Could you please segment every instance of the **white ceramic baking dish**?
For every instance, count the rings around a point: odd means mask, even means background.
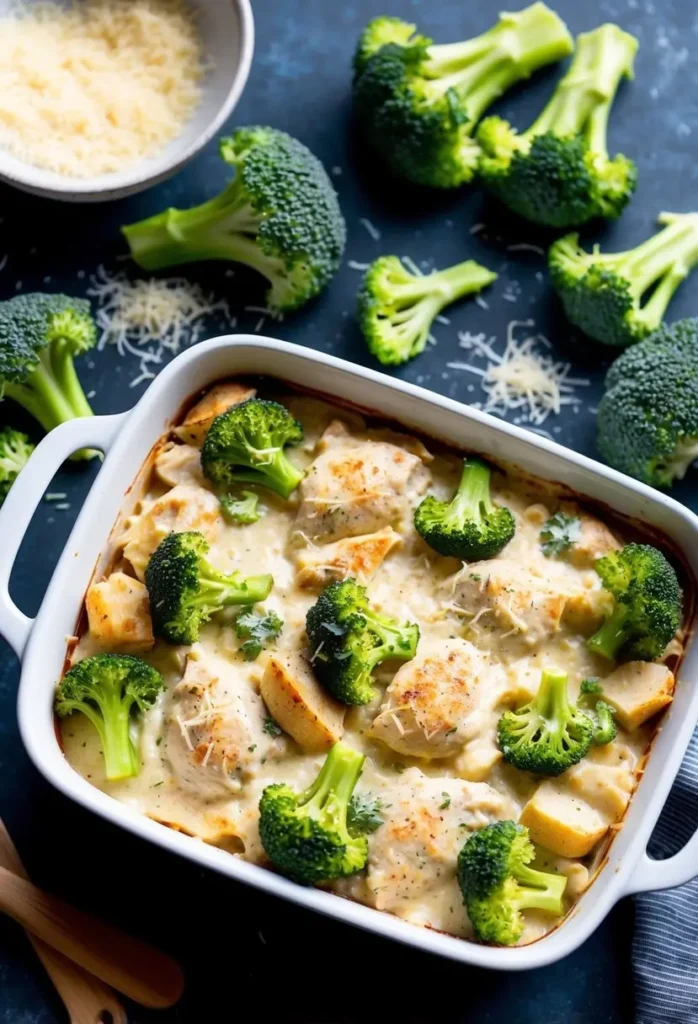
[[[541,478],[562,482],[575,490],[662,531],[683,552],[694,577],[698,577],[698,518],[672,499],[554,443],[412,385],[325,355],[276,340],[244,335],[217,338],[186,351],[163,370],[133,410],[121,415],[74,421],[60,427],[42,440],[0,512],[2,559],[0,565],[0,629],[23,661],[18,703],[19,724],[26,748],[37,767],[59,790],[105,818],[158,845],[226,875],[376,933],[460,961],[490,968],[519,969],[538,967],[567,955],[589,936],[620,897],[636,892],[676,886],[698,875],[698,832],[678,855],[657,863],[646,854],[646,845],[677,772],[698,717],[698,644],[690,638],[676,695],[656,739],[646,771],[599,876],[561,927],[531,945],[517,948],[490,948],[417,927],[397,918],[319,890],[301,887],[282,877],[157,824],[90,785],[66,762],[56,738],[52,710],[54,688],[63,668],[67,636],[73,632],[86,588],[129,488],[147,454],[189,396],[220,378],[238,374],[266,374],[351,402],[460,447],[473,449],[513,463]],[[103,448],[107,457],[63,552],[36,620],[26,617],[13,604],[7,591],[11,567],[35,507],[59,465],[72,451],[86,447]]]

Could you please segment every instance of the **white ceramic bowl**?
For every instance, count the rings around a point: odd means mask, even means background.
[[[184,352],[159,374],[131,413],[72,421],[54,430],[38,446],[0,511],[0,630],[24,661],[17,704],[21,735],[34,764],[59,790],[112,822],[166,849],[228,876],[373,932],[456,960],[490,968],[523,969],[542,966],[569,954],[591,934],[619,898],[632,893],[678,886],[698,874],[698,831],[679,854],[660,863],[649,859],[645,848],[678,770],[698,717],[698,642],[690,636],[674,700],[663,719],[644,774],[599,875],[560,927],[535,943],[517,948],[492,948],[425,929],[318,889],[302,887],[268,870],[158,824],[89,784],[66,761],[57,741],[53,718],[54,690],[65,660],[65,636],[73,633],[85,593],[131,485],[150,450],[188,397],[220,378],[243,374],[268,374],[370,410],[459,447],[474,450],[514,464],[537,477],[563,483],[575,491],[657,529],[684,553],[688,569],[698,578],[698,518],[674,500],[548,440],[410,384],[299,346],[249,335],[213,339]],[[33,512],[62,460],[84,446],[105,449],[106,460],[73,529],[35,621],[15,608],[7,590],[12,564]]]
[[[45,197],[72,202],[95,202],[119,198],[142,191],[168,178],[190,161],[218,131],[236,106],[248,77],[254,46],[254,23],[250,0],[188,0],[196,11],[205,53],[212,63],[212,69],[205,79],[203,99],[182,134],[155,155],[124,170],[88,178],[72,178],[24,163],[0,148],[0,179],[24,191]],[[0,0],[0,18],[15,5],[15,0]],[[24,5],[38,0],[23,0]]]

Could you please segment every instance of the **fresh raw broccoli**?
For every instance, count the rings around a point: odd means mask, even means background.
[[[198,640],[200,627],[210,619],[212,615],[229,606],[254,604],[265,599],[271,590],[274,578],[268,574],[244,577],[238,571],[228,574],[216,570],[206,559],[209,546],[203,535],[195,531],[168,534],[150,557],[145,573],[155,633],[173,644],[192,644]]]
[[[602,457],[613,467],[655,487],[668,488],[675,479],[682,479],[698,455],[698,319],[691,318],[662,326],[649,337],[620,355],[609,369],[605,383],[606,390],[599,406],[597,444]]]
[[[520,12],[502,14],[498,22],[485,33],[468,41],[434,46],[429,38],[416,33],[416,27],[393,18],[377,18],[362,32],[354,60],[354,99],[357,118],[366,138],[393,173],[416,184],[450,189],[472,180],[477,170],[481,149],[472,137],[475,127],[485,110],[509,88],[545,65],[567,56],[573,50],[573,42],[562,20],[542,3],[535,3]]]
[[[354,792],[348,807],[347,819],[349,830],[354,834],[369,834],[375,832],[384,822],[382,811],[383,803],[379,797],[374,797],[371,793],[361,792]]]
[[[75,370],[74,357],[90,349],[96,342],[96,330],[88,301],[59,294],[29,293],[0,303],[0,397],[9,397],[28,411],[47,432],[66,421],[93,415]],[[92,458],[97,452],[84,451],[73,454],[72,459]]]
[[[0,506],[4,502],[12,486],[20,472],[26,464],[35,447],[30,441],[28,436],[6,425],[0,432]]]
[[[616,552],[612,552],[596,561],[595,568],[605,588],[615,599],[614,609],[600,629],[586,643],[592,652],[611,660],[635,660],[650,661],[660,658],[680,626],[682,615],[682,593],[675,570],[660,551],[651,545],[631,543]]]
[[[331,749],[318,776],[310,787],[300,794],[285,784],[273,784],[264,789],[260,802],[259,832],[263,847],[273,864],[284,874],[301,884],[314,884],[353,875],[366,865],[368,846],[365,835],[352,835],[347,824],[348,807],[363,766],[365,756],[339,741]]]
[[[219,500],[224,519],[228,522],[235,525],[246,525],[255,523],[260,519],[262,514],[258,509],[259,497],[255,493],[244,490],[242,499],[236,499],[229,495],[221,495]]]
[[[576,706],[570,703],[568,692],[568,678],[566,673],[552,670],[543,670],[539,689],[533,701],[503,714],[498,723],[498,741],[505,761],[522,770],[548,776],[557,776],[582,759],[592,743],[593,721]]]
[[[422,352],[428,341],[433,321],[443,308],[460,298],[480,291],[495,280],[497,275],[474,261],[470,260],[444,270],[420,276],[410,272],[396,256],[383,256],[374,261],[366,272],[357,299],[358,321],[370,351],[383,365],[400,365]]]
[[[88,657],[74,665],[65,675],[57,690],[55,701],[55,711],[61,718],[78,711],[84,714],[95,727],[100,737],[107,779],[113,781],[137,775],[140,767],[138,753],[131,737],[131,729],[135,714],[151,708],[164,686],[164,680],[160,673],[138,657],[104,653]]]
[[[519,134],[501,117],[489,117],[480,124],[476,138],[484,153],[479,166],[482,180],[493,194],[513,211],[532,222],[557,228],[567,228],[582,224],[595,217],[614,218],[619,216],[635,190],[637,175],[635,163],[621,155],[610,159],[607,148],[607,125],[612,104],[621,79],[632,76],[633,62],[638,43],[635,38],[611,23],[579,36],[572,64],[540,116],[526,132]]]
[[[581,524],[578,517],[568,515],[560,510],[543,523],[540,533],[541,548],[546,557],[557,555],[568,549],[578,541],[581,535]]]
[[[470,921],[477,939],[484,942],[500,945],[513,945],[521,938],[524,926],[522,910],[533,909],[559,916],[563,913],[563,896],[567,882],[566,876],[536,870],[529,866],[535,857],[535,850],[530,840],[527,828],[512,821],[497,821],[475,832],[467,839],[458,856],[458,880]]]
[[[244,641],[239,649],[247,661],[255,661],[264,648],[277,639],[283,627],[283,620],[273,611],[263,615],[249,610],[242,612],[235,621],[235,634]]]
[[[591,254],[579,247],[577,234],[567,235],[553,243],[549,251],[549,266],[552,282],[561,299],[565,313],[570,322],[592,338],[609,345],[623,347],[634,344],[658,328],[671,299],[680,284],[698,263],[698,213],[680,214],[662,213],[657,220],[664,228],[635,249],[619,253],[602,254],[596,246]]]
[[[490,467],[477,458],[469,458],[464,461],[459,487],[452,501],[440,501],[432,495],[425,497],[414,512],[414,521],[418,534],[438,553],[468,562],[474,562],[492,558],[499,553],[515,534],[515,520],[509,508],[494,505],[490,496]]]
[[[603,690],[599,681],[595,679],[584,679],[580,688],[580,704],[588,704],[593,709],[590,716],[594,718],[595,722],[592,740],[595,745],[605,745],[611,742],[615,737],[617,732],[614,719],[615,709],[602,699]]]
[[[374,668],[387,659],[410,660],[415,654],[419,637],[419,627],[415,624],[400,625],[392,620],[376,615],[369,606],[366,589],[352,578],[328,584],[306,615],[306,629],[312,654],[312,666],[319,680],[338,700],[351,705],[368,704],[375,697],[372,675]]]
[[[287,499],[303,478],[305,474],[292,464],[285,453],[285,446],[299,444],[303,438],[303,427],[282,405],[273,401],[251,398],[230,408],[215,419],[208,431],[201,452],[201,461],[204,475],[218,486],[229,487],[241,481],[265,486]]]
[[[339,267],[346,239],[345,225],[333,187],[321,163],[303,144],[283,132],[267,127],[239,127],[231,137],[221,140],[220,153],[224,161],[235,169],[235,177],[218,196],[196,207],[183,210],[170,208],[155,216],[123,228],[133,259],[147,271],[209,259],[229,260],[245,264],[265,276],[271,285],[266,297],[268,305],[281,311],[299,308],[323,290]]]

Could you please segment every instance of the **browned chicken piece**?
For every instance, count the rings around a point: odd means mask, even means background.
[[[574,632],[586,636],[590,636],[599,629],[607,617],[613,610],[614,600],[611,594],[599,585],[594,587],[580,589],[568,594],[562,618],[564,623]]]
[[[260,686],[262,697],[271,715],[281,728],[287,733],[305,750],[312,752],[326,750],[341,738],[344,732],[344,718],[346,707],[332,698],[317,681],[305,659],[297,652],[286,652],[268,656]]]
[[[320,547],[312,546],[301,550],[296,556],[296,581],[299,586],[306,588],[320,588],[334,580],[341,580],[349,576],[354,577],[364,584],[373,577],[389,553],[402,544],[402,538],[391,526],[375,533],[345,539]]]
[[[154,465],[154,470],[161,481],[171,487],[181,484],[191,484],[199,486],[205,484],[201,465],[199,449],[187,444],[177,444],[170,442],[164,447],[155,460]]]
[[[621,544],[605,524],[573,503],[562,503],[561,510],[564,514],[578,519],[580,524],[580,532],[578,537],[571,546],[561,553],[561,557],[565,558],[578,569],[592,568],[599,558],[613,551],[620,550]]]
[[[602,680],[602,697],[616,710],[616,719],[621,726],[630,731],[634,730],[651,718],[672,701],[675,684],[674,674],[665,665],[649,662],[629,662],[618,667]]]
[[[236,381],[220,382],[211,388],[206,393],[188,412],[181,426],[177,427],[174,432],[177,436],[188,444],[198,447],[202,445],[209,427],[215,418],[233,406],[255,396],[257,390]]]
[[[360,440],[347,433],[342,424],[335,421],[326,430],[318,445],[318,453],[299,489],[301,499],[295,526],[296,530],[313,540],[327,543],[345,538],[368,534],[411,518],[412,510],[417,499],[428,487],[431,475],[420,458],[395,445],[383,441]]]
[[[114,572],[107,578],[90,586],[86,596],[86,607],[91,638],[104,648],[134,651],[147,650],[153,646],[154,640],[148,593],[143,583],[121,572]]]

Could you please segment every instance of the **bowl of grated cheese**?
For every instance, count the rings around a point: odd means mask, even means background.
[[[249,0],[39,0],[0,0],[0,179],[23,190],[46,197],[75,202],[91,202],[119,198],[143,190],[171,176],[199,152],[220,129],[237,104],[249,74],[254,42],[254,23]]]

